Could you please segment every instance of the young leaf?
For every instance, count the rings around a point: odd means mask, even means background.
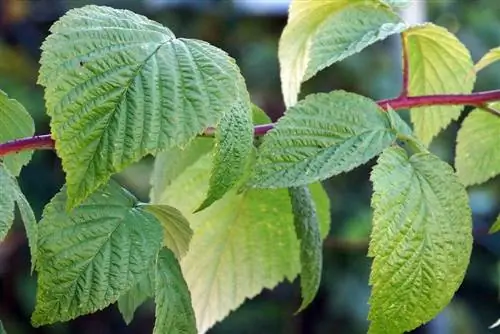
[[[35,326],[69,320],[104,308],[113,303],[136,284],[154,261],[162,242],[162,228],[155,216],[138,206],[135,198],[112,180],[93,194],[82,204],[69,212],[65,210],[67,203],[66,188],[59,192],[45,208],[39,231],[39,251],[37,260],[38,280],[37,303],[31,319]]]
[[[12,225],[14,218],[15,204],[17,204],[25,229],[30,249],[32,268],[33,269],[36,262],[37,250],[37,225],[35,217],[31,207],[18,185],[17,181],[7,168],[2,164],[0,162],[0,242],[4,239]]]
[[[466,117],[458,133],[457,140],[455,164],[458,176],[464,185],[468,186],[482,183],[499,174],[500,172],[500,147],[498,144],[498,136],[500,132],[500,117],[491,114],[480,109],[476,109]],[[500,102],[492,106],[500,107]]]
[[[310,95],[288,110],[271,131],[264,137],[263,142],[259,149],[256,163],[250,184],[255,187],[266,188],[296,187],[319,181],[352,169],[367,162],[395,141],[396,133],[386,113],[382,111],[374,101],[358,95],[341,91]]]
[[[288,22],[281,37],[279,45],[279,57],[281,72],[282,89],[286,106],[290,107],[296,103],[300,89],[301,83],[311,78],[319,71],[362,50],[368,46],[393,34],[399,33],[407,27],[398,16],[378,0],[359,1],[347,0],[330,1],[302,0],[294,0],[290,7]]]
[[[286,190],[253,190],[240,194],[233,190],[206,210],[193,214],[193,211],[204,196],[209,183],[209,174],[212,158],[209,154],[203,156],[174,181],[169,185],[155,184],[152,190],[151,197],[153,203],[173,205],[186,215],[194,231],[194,235],[188,252],[181,262],[183,273],[190,290],[197,321],[198,331],[202,334],[249,298],[256,296],[263,288],[272,288],[285,278],[292,280],[300,270],[299,246],[294,229],[290,201]],[[329,223],[329,201],[320,184],[311,185],[311,190],[317,206],[317,211],[323,237],[327,234]],[[165,168],[157,163],[155,174]],[[189,196],[179,196],[179,194],[189,194]],[[168,164],[167,159],[162,160]]]
[[[148,154],[176,146],[183,147],[206,128],[217,124],[223,115],[232,112],[236,97],[247,93],[239,70],[233,59],[224,52],[202,41],[176,38],[170,30],[147,18],[129,11],[96,6],[87,6],[69,11],[51,27],[51,35],[43,42],[39,83],[44,86],[47,112],[51,117],[52,133],[67,176],[68,208],[74,207],[109,179],[111,175]]]
[[[499,231],[500,231],[500,215],[499,215],[493,225],[490,227],[489,232],[491,234],[495,233]]]
[[[161,223],[164,231],[163,244],[171,250],[175,254],[178,259],[182,258],[187,252],[189,248],[189,244],[191,240],[193,233],[189,225],[189,223],[179,210],[167,205],[144,205],[143,208],[153,214]]]
[[[195,315],[191,303],[190,292],[182,274],[181,269],[177,260],[172,252],[166,248],[163,248],[158,255],[156,266],[155,303],[156,303],[156,319],[153,334],[174,333],[193,334],[197,334]]]
[[[383,152],[373,170],[371,178],[374,188],[372,203],[374,210],[373,227],[368,255],[374,257],[370,279],[372,288],[369,317],[371,321],[370,333],[400,333],[411,330],[433,318],[448,304],[461,283],[468,265],[472,247],[472,231],[471,212],[468,206],[467,193],[454,174],[453,169],[447,164],[428,152],[415,154],[409,157],[402,148],[391,147]]]
[[[300,311],[306,308],[313,300],[318,290],[321,281],[322,265],[322,242],[318,219],[317,218],[315,205],[308,187],[302,187],[289,189],[296,233],[300,243],[300,261],[301,267],[300,276],[302,295],[303,300],[299,310]]]
[[[197,210],[200,211],[206,208],[219,199],[241,179],[252,156],[253,146],[253,135],[252,112],[251,105],[244,100],[236,105],[232,112],[224,115],[219,124],[216,133],[216,146],[213,170],[208,191],[207,197]]]
[[[475,66],[476,73],[477,72],[478,72],[491,64],[500,60],[500,47],[498,47],[490,50],[481,58]]]
[[[9,99],[6,93],[0,90],[0,143],[5,142],[9,140],[32,136],[34,135],[34,122],[31,116],[19,102],[13,99]],[[32,155],[32,151],[24,151],[16,154],[10,154],[2,158],[6,168],[8,169],[13,176],[18,176],[22,167],[30,161]]]
[[[408,29],[403,33],[404,43],[408,60],[409,83],[407,89],[409,96],[441,94],[464,94],[471,93],[475,82],[475,75],[471,55],[467,49],[454,35],[444,28],[429,23]],[[458,118],[463,106],[431,106],[429,107],[419,107],[411,109],[411,117],[416,135],[422,140],[425,145],[429,145],[433,138],[453,120]]]
[[[117,305],[119,310],[123,318],[127,325],[130,324],[133,319],[136,309],[142,304],[149,298],[153,298],[155,291],[154,271],[152,269],[150,273],[149,270],[132,288],[123,295],[118,298]]]

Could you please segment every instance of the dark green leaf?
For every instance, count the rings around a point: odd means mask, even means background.
[[[302,296],[303,301],[298,311],[302,310],[310,304],[316,295],[321,281],[322,265],[322,242],[318,219],[314,202],[308,187],[301,187],[299,188],[290,188],[289,191],[294,219],[295,228],[300,244],[300,261],[301,267],[300,276]]]
[[[319,181],[352,169],[367,162],[395,141],[397,132],[392,126],[387,113],[383,112],[374,101],[362,96],[341,91],[311,95],[288,110],[271,131],[265,136],[262,144],[259,148],[256,165],[250,183],[253,187],[266,188],[297,187]]]
[[[70,320],[82,315],[98,311],[117,301],[119,297],[128,291],[137,283],[152,264],[161,246],[163,232],[160,224],[155,216],[139,207],[136,199],[116,182],[112,181],[93,194],[82,204],[69,212],[66,211],[67,197],[65,188],[54,197],[44,210],[43,218],[39,225],[39,251],[37,259],[38,281],[37,301],[32,320],[35,326]]]
[[[175,333],[184,334],[197,334],[196,321],[191,301],[190,293],[177,260],[172,252],[166,248],[163,248],[158,255],[156,266],[156,282],[155,289],[156,319],[153,334]]]

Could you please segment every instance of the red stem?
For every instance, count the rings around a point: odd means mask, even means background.
[[[30,150],[34,150],[53,149],[55,144],[54,140],[52,139],[50,135],[40,135],[38,136],[28,137],[24,138],[11,140],[4,143],[0,145],[0,157],[8,154],[17,153],[21,151]]]
[[[447,94],[439,95],[417,96],[410,97],[402,95],[396,98],[377,101],[378,105],[386,111],[389,106],[393,109],[398,110],[425,106],[446,105],[468,105],[478,107],[483,107],[489,102],[500,101],[500,90],[494,90],[492,91],[480,92],[469,94]],[[55,144],[54,140],[48,135],[35,136],[13,140],[0,144],[0,157],[10,154],[16,153],[27,150],[53,149]],[[254,127],[254,135],[261,136],[265,134],[274,127],[274,123],[259,125]],[[203,134],[206,136],[212,136],[215,129],[210,128]]]

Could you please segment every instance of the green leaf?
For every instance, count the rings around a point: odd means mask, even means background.
[[[267,114],[259,107],[256,105],[252,104],[252,116],[254,124],[260,125],[261,124],[266,124],[271,122],[271,120]]]
[[[234,60],[221,50],[202,41],[176,38],[170,30],[147,18],[129,11],[96,6],[87,6],[69,11],[51,27],[51,35],[43,42],[39,83],[44,86],[47,111],[51,118],[52,133],[67,176],[68,208],[74,207],[100,186],[106,183],[110,176],[146,155],[176,146],[183,147],[208,127],[216,126],[223,115],[232,112],[237,99],[247,93],[239,70]]]
[[[292,280],[300,270],[299,253],[299,246],[293,224],[290,201],[286,190],[253,190],[240,194],[233,190],[206,210],[193,214],[193,211],[203,197],[208,186],[210,166],[213,158],[209,154],[203,156],[174,181],[169,185],[155,184],[151,196],[153,203],[172,205],[180,209],[191,223],[194,233],[188,253],[181,261],[181,266],[190,290],[197,321],[198,332],[202,333],[219,321],[244,302],[246,298],[253,298],[264,288],[272,288],[285,278]],[[320,184],[311,185],[311,190],[317,206],[317,211],[323,237],[327,234],[329,223],[329,201]],[[154,169],[161,170],[166,169],[157,163]]]
[[[392,147],[383,152],[373,170],[371,177],[374,188],[372,203],[374,209],[373,226],[368,255],[374,258],[370,278],[371,290],[369,319],[371,320],[370,333],[400,333],[411,330],[432,319],[448,304],[461,283],[469,262],[472,246],[472,228],[471,213],[466,192],[449,165],[430,153],[418,153],[408,157],[403,149]]]
[[[32,268],[33,269],[36,262],[37,250],[37,225],[35,217],[31,207],[18,185],[17,181],[7,168],[7,167],[0,163],[0,242],[4,239],[13,224],[14,218],[15,204],[17,204],[25,229],[30,249]]]
[[[476,73],[477,72],[478,72],[491,64],[500,60],[500,47],[498,47],[490,50],[481,58],[475,66]]]
[[[189,225],[189,223],[179,210],[167,205],[144,205],[143,208],[153,214],[161,222],[163,229],[163,244],[171,250],[175,254],[178,259],[182,258],[188,251],[193,232]]]
[[[65,210],[67,199],[66,188],[59,192],[45,208],[39,231],[39,249],[37,265],[38,275],[38,286],[36,307],[31,319],[35,326],[70,320],[82,315],[95,312],[113,303],[136,284],[154,261],[162,242],[162,228],[155,216],[138,206],[136,198],[112,180],[93,194],[82,204],[69,212]]]
[[[213,148],[213,138],[208,138],[200,137],[195,139],[183,148],[172,148],[158,155],[155,159],[155,167],[152,174],[150,183],[154,189],[158,184],[163,187],[167,186],[180,175],[184,172],[185,169],[193,164],[204,154],[211,151]],[[155,194],[154,190],[151,194]]]
[[[6,332],[3,326],[2,321],[0,321],[0,334],[6,334]]]
[[[289,191],[297,236],[300,241],[300,261],[301,267],[300,276],[302,295],[303,301],[298,311],[305,309],[312,301],[316,295],[320,285],[322,269],[322,241],[316,211],[315,205],[308,187],[302,187],[298,188],[290,188]]]
[[[457,140],[455,164],[458,176],[464,185],[468,186],[482,183],[499,174],[500,172],[500,147],[498,144],[498,138],[500,131],[500,117],[494,115],[480,109],[476,109],[466,117],[458,133]],[[500,107],[500,102],[492,106]]]
[[[158,255],[156,266],[156,285],[155,289],[156,317],[153,334],[174,333],[193,334],[197,334],[195,315],[191,303],[190,292],[182,274],[178,261],[170,250],[163,248]]]
[[[243,102],[236,105],[232,112],[224,115],[216,131],[216,145],[214,163],[208,191],[207,197],[196,211],[200,211],[206,208],[218,200],[240,180],[244,174],[252,156],[253,148],[253,133],[252,112],[251,105]]]
[[[266,134],[259,149],[256,163],[250,184],[255,187],[264,188],[273,188],[296,187],[319,181],[352,169],[367,162],[395,141],[396,134],[386,113],[382,111],[374,101],[358,95],[341,91],[310,95],[288,110],[285,114],[276,124],[273,130]]]
[[[454,35],[444,28],[429,23],[409,29],[403,33],[404,43],[408,60],[408,70],[409,74],[408,95],[410,96],[444,94],[467,94],[472,92],[475,80],[475,75],[471,55],[467,49]],[[463,106],[431,106],[429,107],[419,107],[411,109],[411,118],[417,136],[427,147],[434,137],[452,121],[458,119]]]
[[[288,22],[281,37],[279,45],[279,56],[282,87],[285,103],[289,107],[294,105],[297,101],[301,83],[313,77],[317,72],[362,50],[372,44],[393,34],[399,33],[407,27],[398,16],[387,7],[381,5],[382,1],[372,0],[342,0],[336,1],[294,0],[290,7]]]
[[[117,304],[120,312],[123,318],[127,325],[131,323],[133,319],[136,309],[145,302],[148,298],[153,298],[155,293],[154,278],[154,274],[155,272],[151,270],[151,272],[148,272],[138,281],[139,282],[123,295],[118,298]]]
[[[9,99],[6,93],[0,90],[0,143],[15,139],[32,136],[34,135],[34,121],[30,115],[23,106],[17,100]],[[21,170],[22,166],[26,165],[31,159],[32,151],[22,151],[24,152],[10,154],[2,158],[6,167],[14,176],[18,176]]]
[[[497,232],[500,231],[500,215],[499,215],[494,223],[490,228],[488,233],[492,234]]]

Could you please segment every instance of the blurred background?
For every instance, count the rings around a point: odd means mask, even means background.
[[[284,110],[281,94],[277,50],[279,36],[286,22],[289,0],[99,0],[0,0],[0,88],[24,104],[36,121],[37,134],[49,133],[49,118],[45,115],[42,89],[36,85],[40,45],[48,33],[49,26],[69,9],[87,4],[98,4],[134,10],[166,25],[178,36],[205,40],[227,51],[236,59],[245,77],[254,102],[261,107],[275,120]],[[332,201],[332,222],[330,236],[326,239],[324,249],[324,269],[321,289],[314,303],[301,314],[293,315],[300,301],[299,285],[286,283],[249,301],[212,329],[209,334],[242,333],[288,333],[293,334],[366,333],[369,291],[368,280],[371,261],[366,256],[371,216],[370,204],[371,186],[368,178],[373,162],[345,175],[338,176],[324,184]],[[465,281],[452,303],[434,321],[414,332],[435,334],[500,332],[500,329],[488,329],[500,316],[499,284],[500,280],[500,235],[488,236],[486,232],[500,210],[500,177],[485,184],[468,189],[474,217],[475,245],[471,262]],[[30,275],[29,252],[22,224],[17,223],[0,248],[0,317],[9,334],[32,333],[94,333],[151,333],[155,316],[153,304],[145,304],[136,313],[135,320],[127,327],[114,305],[102,311],[67,323],[35,329],[30,326],[30,315],[35,305],[36,277]],[[344,89],[378,99],[397,96],[401,81],[399,41],[396,37],[370,47],[361,53],[333,66],[305,84],[303,93]],[[500,0],[415,0],[402,14],[410,22],[431,21],[448,28],[470,49],[475,62],[489,49],[500,45]],[[38,151],[21,175],[20,184],[39,218],[44,206],[65,182],[59,159],[50,151]],[[142,199],[147,200],[151,161],[146,159],[120,174],[120,181]],[[459,122],[455,122],[432,143],[432,151],[448,162],[453,162],[454,143]],[[481,72],[475,90],[500,89],[500,65],[494,65]]]

